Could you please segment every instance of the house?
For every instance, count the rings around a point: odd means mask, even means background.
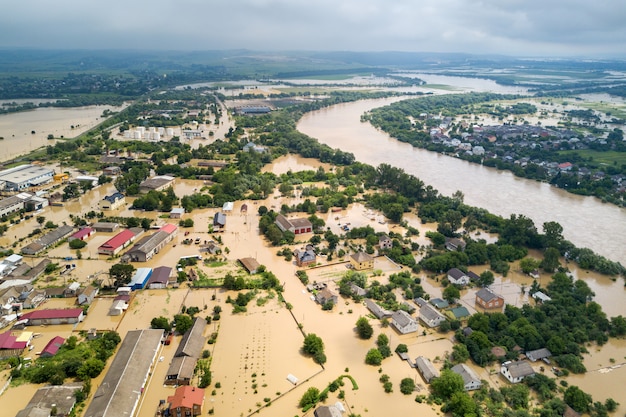
[[[464,364],[458,364],[451,368],[452,371],[458,374],[462,377],[464,383],[464,387],[465,391],[477,390],[481,388],[482,384],[480,379],[473,369],[468,366]]]
[[[167,401],[169,404],[169,415],[174,416],[198,416],[202,414],[202,407],[204,399],[204,389],[185,385],[177,388],[174,395],[168,396]]]
[[[85,227],[74,233],[68,237],[68,242],[72,241],[77,239],[83,241],[87,239],[97,232],[93,228],[89,227]]]
[[[477,282],[480,280],[480,276],[474,272],[472,271],[468,271],[467,274],[471,282]]]
[[[51,357],[55,355],[58,351],[65,341],[64,337],[56,336],[50,340],[46,345],[41,352],[40,357]]]
[[[140,400],[144,394],[143,392],[150,373],[160,350],[163,331],[158,329],[129,330],[121,344],[102,381],[94,393],[93,398],[86,410],[82,415],[86,417],[110,417],[131,416],[136,410]]]
[[[551,352],[546,348],[542,348],[537,350],[529,351],[525,352],[526,357],[531,361],[534,362],[538,360],[541,360],[546,361],[548,357],[552,356]]]
[[[169,214],[169,218],[174,219],[181,219],[183,214],[185,214],[185,209],[181,207],[175,207],[177,208],[172,208],[172,209]]]
[[[475,303],[484,309],[492,310],[493,309],[501,309],[504,305],[504,298],[501,296],[496,294],[488,288],[482,288],[475,294]]]
[[[14,356],[20,356],[29,343],[25,341],[18,341],[16,336],[10,331],[0,334],[0,358],[6,358]]]
[[[303,251],[296,249],[293,253],[297,266],[302,267],[317,263],[316,262],[316,254],[314,250],[312,245],[307,245]]]
[[[241,264],[248,272],[250,274],[256,274],[258,270],[258,269],[261,265],[253,258],[249,257],[245,258],[241,258],[238,260]]]
[[[117,192],[105,197],[99,203],[99,208],[102,210],[115,210],[125,205],[125,196],[118,192]]]
[[[426,303],[420,307],[419,313],[419,317],[425,325],[431,328],[437,327],[446,320],[445,316],[436,309],[436,308],[431,305]]]
[[[327,288],[323,288],[322,290],[318,291],[316,295],[315,296],[316,300],[320,305],[324,305],[328,302],[333,302],[331,303],[336,304],[338,300],[338,296],[331,291]]]
[[[429,359],[423,356],[416,357],[415,363],[416,367],[422,376],[426,383],[430,383],[432,379],[440,376],[439,370],[437,370]]]
[[[535,375],[535,373],[529,362],[525,361],[518,361],[514,362],[509,361],[502,363],[500,372],[509,382],[514,383],[518,383],[522,381],[525,377]]]
[[[470,314],[466,307],[460,306],[447,311],[452,317],[454,319],[459,320],[470,316]]]
[[[376,302],[370,299],[366,299],[365,302],[366,306],[370,311],[375,316],[379,319],[387,318],[391,317],[393,313],[380,307]]]
[[[119,224],[114,222],[95,222],[91,227],[97,232],[99,232],[112,233],[119,228]]]
[[[416,320],[403,310],[397,310],[392,314],[391,319],[391,324],[396,330],[402,334],[406,334],[418,331],[418,324]]]
[[[91,304],[97,295],[99,290],[96,287],[89,285],[83,289],[83,291],[78,294],[77,301],[78,304],[81,305],[87,304]]]
[[[47,417],[53,415],[57,417],[65,417],[70,416],[76,403],[75,392],[83,388],[82,382],[77,382],[60,385],[50,385],[39,388],[32,397],[26,407],[18,412],[15,417]],[[54,408],[56,414],[51,414]]]
[[[551,301],[551,297],[540,291],[538,291],[532,294],[533,299],[535,299],[539,304],[539,302],[543,303],[544,302]]]
[[[225,212],[229,212],[233,211],[234,207],[234,202],[225,202],[222,207],[222,211]]]
[[[219,213],[215,213],[213,220],[213,227],[216,228],[221,229],[225,228],[226,222],[226,214],[221,212],[217,212]]]
[[[469,284],[470,280],[469,276],[462,271],[456,268],[451,268],[447,273],[447,277],[449,282],[452,284],[463,286]]]
[[[456,238],[446,238],[445,242],[445,246],[447,250],[452,251],[464,251],[466,246],[466,242],[460,239]]]
[[[33,309],[38,307],[42,303],[46,300],[47,296],[47,289],[42,289],[38,290],[31,290],[23,300],[21,298],[23,308],[28,309]]]
[[[145,194],[151,191],[163,191],[171,185],[175,178],[170,176],[164,175],[159,176],[155,176],[147,179],[141,182],[139,186],[140,193]]]
[[[304,218],[288,219],[282,214],[278,214],[276,218],[275,223],[279,228],[282,232],[289,231],[293,232],[296,235],[312,232],[312,224],[309,220]]]
[[[124,229],[112,238],[108,240],[98,248],[98,253],[103,255],[112,256],[117,254],[135,240],[136,236],[134,232],[128,229]]]
[[[160,266],[153,269],[153,272],[148,280],[147,285],[149,289],[162,289],[167,287],[170,281],[172,271],[171,267],[164,266]]]
[[[359,286],[352,282],[349,285],[350,290],[352,294],[358,297],[364,297],[367,295],[367,291]]]
[[[128,296],[119,296],[114,299],[114,300],[109,310],[109,311],[108,315],[113,316],[117,316],[123,314],[123,312],[127,310],[129,305],[128,306],[128,301],[121,297],[126,297],[131,298]]]
[[[35,255],[60,241],[73,231],[73,227],[68,225],[62,225],[43,236],[37,240],[26,246],[21,249],[21,253],[29,255]]]
[[[392,239],[391,239],[388,235],[384,234],[379,237],[379,246],[380,250],[388,249],[392,249],[393,245]]]
[[[350,263],[353,269],[357,271],[365,270],[374,268],[374,258],[366,253],[364,252],[359,252],[350,256]]]
[[[75,324],[81,322],[84,318],[83,308],[76,308],[74,309],[51,309],[37,310],[23,314],[20,318],[23,320],[28,320],[28,325],[45,325],[68,324]]]
[[[174,385],[179,386],[190,385],[191,381],[193,377],[195,368],[197,364],[198,358],[185,356],[173,358],[167,371],[164,383],[166,385]],[[166,338],[166,345],[168,343]]]
[[[134,291],[143,289],[146,285],[148,281],[152,274],[152,268],[138,268],[132,278],[128,286]]]
[[[268,150],[265,146],[257,145],[253,142],[249,142],[243,147],[243,151],[246,152],[264,153]]]
[[[434,306],[440,310],[444,309],[449,307],[449,303],[447,301],[440,298],[433,298],[435,299],[430,299],[430,303]]]
[[[336,406],[335,405],[325,406],[326,405],[318,407],[314,410],[314,417],[342,417],[342,413],[340,409]]]
[[[72,282],[65,288],[64,293],[64,297],[67,298],[74,297],[78,295],[80,288],[80,283],[78,282]]]
[[[139,240],[125,255],[127,257],[133,262],[146,262],[149,260],[168,244],[169,242],[173,240],[175,233],[168,233],[163,230],[165,226],[155,233]]]
[[[166,373],[166,378],[164,382],[167,385],[188,385],[193,377],[196,364],[201,355],[205,343],[205,339],[203,333],[207,323],[203,318],[196,317],[191,328],[185,333],[174,355],[174,357]]]
[[[121,173],[121,168],[118,166],[108,166],[110,167],[105,167],[103,170],[103,174],[107,176],[113,176],[117,175]]]

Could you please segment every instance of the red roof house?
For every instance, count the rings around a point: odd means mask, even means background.
[[[164,225],[158,230],[163,231],[169,234],[172,234],[176,232],[178,228],[176,225],[167,223],[169,224],[166,224]]]
[[[120,252],[124,248],[130,244],[135,238],[135,234],[129,229],[125,229],[103,244],[98,248],[98,253],[105,255],[112,256]]]
[[[51,309],[37,310],[24,314],[19,318],[22,320],[28,319],[30,325],[53,324],[74,324],[82,321],[84,317],[83,309],[79,308],[74,309]]]
[[[65,341],[64,337],[56,336],[52,339],[51,339],[41,352],[41,357],[51,357],[55,355],[58,351]]]
[[[177,387],[174,396],[168,396],[167,401],[170,403],[169,408],[172,415],[195,416],[201,415],[202,411],[202,406],[204,398],[204,389],[194,387],[187,385]]]
[[[68,238],[68,241],[75,240],[75,239],[84,240],[91,236],[95,233],[95,230],[89,227],[86,227],[81,229],[73,234]]]
[[[5,358],[13,356],[20,356],[27,345],[27,341],[22,341],[18,342],[17,337],[13,335],[9,330],[7,332],[0,334],[0,358]]]

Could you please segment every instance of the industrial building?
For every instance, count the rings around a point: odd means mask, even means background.
[[[5,182],[5,189],[9,191],[20,191],[32,186],[39,186],[47,183],[53,180],[54,171],[48,168],[35,165],[26,164],[0,171],[0,182]]]

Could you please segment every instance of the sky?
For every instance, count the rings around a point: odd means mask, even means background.
[[[626,57],[626,0],[305,0],[109,0],[97,2],[89,0],[23,0],[12,2],[4,2],[0,16],[0,48],[92,49],[209,50],[246,49],[269,51],[293,50],[308,51],[371,51],[456,52],[540,57]]]

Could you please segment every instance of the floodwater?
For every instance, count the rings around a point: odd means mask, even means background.
[[[580,247],[588,247],[596,252],[622,264],[626,262],[626,209],[603,203],[597,198],[574,195],[544,183],[516,177],[512,173],[482,166],[444,155],[416,148],[391,138],[385,133],[376,129],[368,123],[360,123],[360,116],[368,110],[390,104],[402,98],[389,98],[341,104],[308,113],[298,123],[298,130],[334,148],[353,153],[357,160],[376,166],[384,162],[402,168],[407,172],[420,178],[427,185],[431,185],[445,195],[450,195],[458,190],[464,193],[466,204],[485,208],[495,214],[507,217],[511,214],[522,214],[532,219],[540,231],[544,221],[558,221],[564,228],[563,236]]]
[[[0,137],[4,138],[1,143],[0,152],[0,161],[9,160],[38,148],[55,142],[46,138],[51,134],[57,138],[62,136],[66,138],[74,137],[92,128],[103,121],[102,114],[105,110],[119,111],[124,107],[104,106],[87,106],[76,108],[60,108],[50,107],[15,113],[0,115]]]

